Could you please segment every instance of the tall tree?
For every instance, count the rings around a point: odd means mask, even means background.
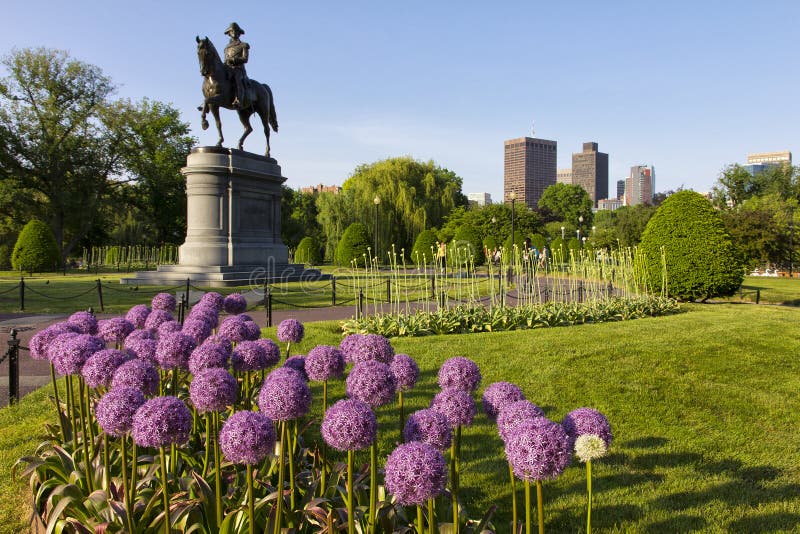
[[[577,185],[559,183],[546,187],[538,203],[539,211],[546,222],[555,221],[563,221],[581,227],[582,234],[586,235],[586,229],[591,227],[593,203],[586,190]],[[578,222],[582,216],[583,222]]]

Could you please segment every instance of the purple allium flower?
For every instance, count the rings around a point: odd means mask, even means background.
[[[464,357],[453,357],[444,362],[440,368],[438,374],[438,383],[442,389],[455,388],[470,392],[475,390],[480,383],[482,377],[479,369],[476,363],[469,359]]]
[[[238,293],[233,293],[225,297],[223,301],[223,308],[225,312],[231,315],[236,315],[245,312],[247,308],[247,302],[244,296]]]
[[[156,358],[160,367],[164,369],[180,368],[185,370],[188,366],[188,361],[192,352],[196,347],[196,342],[192,337],[180,332],[171,333],[159,338],[156,351]]]
[[[343,357],[341,353],[336,347],[325,345],[319,345],[310,350],[305,359],[305,371],[309,379],[313,381],[325,381],[343,376],[345,366]]]
[[[340,451],[359,450],[367,448],[375,441],[377,434],[377,419],[369,405],[356,399],[345,399],[337,402],[327,409],[321,427],[321,435],[328,445]]]
[[[80,311],[72,314],[67,320],[67,322],[78,328],[79,333],[94,335],[98,333],[98,322],[94,315],[86,311]]]
[[[107,343],[121,344],[128,335],[134,331],[135,327],[132,323],[121,317],[115,317],[105,320],[98,321],[98,336]]]
[[[366,334],[357,339],[352,346],[348,346],[348,352],[346,355],[347,361],[356,364],[367,361],[377,361],[388,365],[394,356],[394,350],[387,338],[376,334]]]
[[[96,352],[105,349],[105,343],[98,338],[87,334],[72,334],[68,333],[59,335],[51,344],[48,354],[57,372],[62,375],[71,375],[78,374],[89,357]]]
[[[114,372],[111,384],[111,388],[128,387],[136,389],[142,392],[142,394],[149,397],[154,395],[159,391],[160,379],[158,371],[154,365],[148,361],[140,359],[134,359],[126,362],[119,366]]]
[[[256,465],[260,463],[274,450],[276,438],[273,422],[265,414],[249,411],[237,411],[223,425],[219,434],[219,440],[220,448],[226,459],[236,464]]]
[[[223,308],[224,297],[220,294],[216,292],[208,292],[203,295],[199,300],[198,305],[212,308],[218,312],[222,310]]]
[[[352,362],[352,356],[356,348],[361,342],[361,339],[365,336],[362,334],[351,334],[344,337],[340,344],[339,348],[342,353],[344,357],[346,362]]]
[[[220,325],[218,332],[218,336],[225,338],[232,342],[237,343],[248,339],[248,335],[250,332],[244,321],[238,319],[238,316],[233,316],[225,319]]]
[[[87,359],[81,371],[87,385],[92,388],[107,387],[111,384],[112,377],[117,368],[124,363],[133,357],[125,352],[113,349],[105,349],[94,353]]]
[[[77,333],[77,326],[63,322],[54,324],[40,331],[33,335],[29,343],[29,352],[32,359],[37,360],[48,360],[48,349],[50,345],[59,335],[67,333]]]
[[[225,351],[223,346],[211,343],[204,343],[193,350],[189,358],[188,365],[188,369],[192,375],[196,375],[203,370],[211,368],[226,368],[228,362],[229,354]]]
[[[403,433],[404,438],[406,442],[418,441],[426,443],[440,450],[444,450],[451,445],[452,432],[447,417],[443,414],[432,409],[424,409],[415,412],[410,416],[406,422]]]
[[[182,331],[183,327],[180,322],[174,320],[163,322],[158,328],[158,336],[162,337],[168,334]]]
[[[95,408],[95,416],[100,426],[106,434],[119,437],[124,435],[131,430],[134,414],[145,403],[145,398],[138,389],[127,387],[118,387],[112,389],[101,397]]]
[[[476,410],[475,404],[470,393],[461,389],[449,388],[443,390],[434,397],[431,402],[430,408],[441,413],[446,416],[451,427],[454,428],[458,426],[467,426],[471,424],[475,414]]]
[[[198,344],[201,343],[210,336],[213,330],[213,325],[202,318],[198,317],[187,318],[182,327],[182,332],[192,337]]]
[[[125,341],[124,347],[129,353],[135,357],[155,364],[157,363],[156,356],[157,341],[154,339],[138,338],[130,340],[130,335]]]
[[[537,406],[533,403],[527,400],[519,400],[506,405],[501,409],[497,417],[497,421],[498,431],[502,440],[507,441],[508,437],[513,434],[515,427],[522,422],[544,418],[544,412]]]
[[[185,319],[198,319],[209,323],[214,329],[219,323],[219,313],[216,309],[206,305],[198,305],[191,309],[191,310]]]
[[[160,325],[165,322],[174,320],[173,316],[170,312],[165,310],[153,309],[151,313],[148,316],[145,321],[145,328],[155,331],[157,331]]]
[[[234,404],[237,396],[237,381],[227,370],[220,368],[208,368],[201,371],[194,376],[189,388],[190,398],[197,411],[201,413],[224,411],[226,407]]]
[[[234,317],[238,320],[239,320],[243,322],[254,321],[254,319],[249,315],[245,313],[241,313]]]
[[[145,402],[135,413],[133,418],[132,435],[136,444],[142,447],[151,447],[158,448],[173,444],[180,445],[186,443],[189,439],[192,426],[192,416],[190,411],[180,399],[172,396],[165,396],[151,399]]]
[[[128,342],[141,339],[155,340],[156,336],[154,332],[148,329],[138,329],[130,333],[125,339],[122,347],[127,348]]]
[[[346,390],[348,396],[365,402],[373,408],[392,402],[396,391],[396,384],[388,365],[374,360],[370,360],[356,364],[350,372],[346,380]]]
[[[277,337],[279,341],[284,342],[299,343],[304,338],[304,327],[302,323],[295,319],[284,319],[279,325],[277,329]]]
[[[444,490],[447,479],[447,466],[444,458],[439,450],[425,443],[419,442],[412,442],[400,445],[388,456],[385,466],[385,483],[386,491],[394,496],[402,506],[420,505],[440,495]]]
[[[600,412],[592,408],[584,407],[572,411],[565,416],[562,422],[563,427],[570,439],[570,449],[573,445],[578,436],[590,434],[596,435],[604,441],[607,448],[611,444],[613,437],[612,431],[609,423],[606,417]]]
[[[151,305],[153,310],[162,310],[170,312],[174,312],[177,306],[177,302],[176,297],[168,293],[159,293],[152,298]]]
[[[288,358],[284,363],[283,367],[295,370],[295,371],[299,372],[304,381],[308,382],[309,378],[305,369],[305,357],[301,355],[296,355]]]
[[[507,382],[502,381],[490,384],[484,391],[482,398],[482,403],[483,409],[489,419],[495,421],[501,410],[510,403],[525,399],[524,393],[517,385]]]
[[[278,345],[270,339],[266,338],[261,338],[255,341],[255,342],[265,350],[267,358],[267,368],[271,367],[280,362],[281,356],[281,351]]]
[[[571,459],[571,450],[568,437],[562,426],[546,419],[521,422],[509,437],[505,444],[505,453],[516,477],[522,480],[532,481],[556,478],[567,466]]]
[[[271,372],[263,382],[258,399],[258,405],[260,410],[272,419],[282,421],[296,419],[308,413],[311,403],[311,394],[306,382],[297,376],[287,373],[283,373],[273,376],[278,370]]]
[[[253,341],[241,341],[233,350],[231,360],[232,366],[234,371],[256,371],[267,368],[268,361],[266,352],[259,344]]]
[[[205,339],[203,343],[205,345],[214,345],[223,350],[229,357],[232,352],[233,346],[232,342],[228,339],[217,335],[212,335]]]
[[[412,389],[415,385],[419,375],[419,369],[415,360],[406,354],[396,354],[393,358],[389,367],[391,372],[394,377],[398,389],[405,390]]]
[[[246,339],[250,341],[258,340],[261,336],[261,329],[259,325],[254,321],[245,321],[244,325],[246,329]]]
[[[132,307],[126,314],[125,319],[132,323],[137,329],[141,329],[145,328],[145,322],[151,311],[149,307],[143,304],[139,304]]]

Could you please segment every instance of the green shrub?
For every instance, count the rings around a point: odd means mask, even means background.
[[[531,235],[531,245],[541,252],[547,245],[546,238],[542,235],[538,233]]]
[[[448,254],[451,264],[463,264],[466,260],[470,260],[475,265],[480,265],[484,263],[483,243],[476,229],[470,225],[464,224],[456,232],[448,250]]]
[[[369,254],[368,249],[372,249],[371,237],[365,225],[361,223],[352,223],[345,231],[337,246],[336,253],[336,264],[343,266],[364,266],[365,262],[365,257]]]
[[[551,252],[551,259],[556,262],[564,262],[569,260],[569,255],[567,247],[566,242],[559,237],[552,240],[550,254]]]
[[[294,262],[310,265],[316,265],[321,263],[321,254],[320,249],[313,237],[307,236],[300,241],[295,251],[294,258]]]
[[[431,263],[437,254],[438,240],[436,234],[433,230],[429,229],[420,233],[417,237],[414,243],[411,256],[411,260],[418,265],[422,265],[426,263]]]
[[[11,266],[11,248],[8,244],[2,243],[4,244],[0,244],[0,270],[8,270]]]
[[[25,225],[20,234],[14,247],[11,259],[13,269],[33,273],[34,271],[55,270],[60,260],[58,248],[51,229],[48,225],[38,219],[33,219]]]
[[[522,232],[516,231],[514,237],[515,243],[517,246],[517,250],[520,251],[524,250],[525,244],[525,237]],[[503,245],[507,250],[511,250],[511,234],[504,241]]]
[[[719,296],[731,296],[740,286],[744,277],[743,263],[735,254],[733,245],[720,216],[708,200],[699,194],[691,191],[681,191],[668,197],[648,222],[637,251],[640,256],[637,261],[641,279],[645,280],[651,290],[658,291],[663,288],[669,296],[686,301],[702,301]]]
[[[569,250],[570,254],[577,258],[580,252],[581,246],[581,242],[575,236],[569,239],[567,246]]]

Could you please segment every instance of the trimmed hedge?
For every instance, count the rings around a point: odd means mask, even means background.
[[[479,234],[475,228],[470,225],[466,224],[460,227],[456,232],[449,248],[448,253],[451,265],[464,262],[467,258],[471,258],[474,265],[480,265],[484,263],[483,244]]]
[[[668,197],[649,221],[643,233],[638,251],[639,257],[637,263],[641,277],[654,292],[664,288],[669,296],[684,301],[704,301],[713,297],[733,295],[744,279],[744,267],[741,259],[737,257],[730,237],[719,214],[707,199],[694,191],[681,191]],[[666,280],[663,275],[666,269]]]
[[[294,260],[296,263],[300,263],[308,265],[316,265],[320,264],[322,259],[320,249],[313,237],[307,236],[300,241],[294,255]]]
[[[28,271],[29,273],[55,270],[58,266],[60,258],[57,244],[51,228],[45,223],[37,219],[33,219],[26,224],[20,233],[11,256],[11,262],[13,269],[21,271]]]
[[[435,232],[430,229],[428,229],[421,232],[417,237],[412,248],[411,261],[418,265],[422,265],[426,263],[430,264],[434,259],[437,253],[438,247],[438,239]]]
[[[365,264],[365,257],[368,253],[368,249],[372,247],[371,238],[370,234],[366,227],[363,223],[352,223],[345,231],[337,246],[336,253],[336,264],[343,266],[349,266],[353,265],[363,267]]]

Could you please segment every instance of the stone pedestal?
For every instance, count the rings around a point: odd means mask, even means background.
[[[287,248],[281,241],[281,185],[286,179],[281,174],[281,169],[275,160],[243,151],[214,147],[197,147],[192,150],[181,173],[186,176],[187,192],[187,237],[179,252],[179,266],[159,266],[156,272],[137,272],[134,278],[123,279],[123,284],[171,284],[189,279],[196,285],[214,286],[256,284],[266,281],[309,279],[320,276],[319,270],[303,270],[303,265],[289,265]]]

